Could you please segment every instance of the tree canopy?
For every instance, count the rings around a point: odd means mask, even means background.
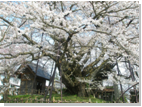
[[[130,71],[132,76],[132,70],[138,74],[137,72],[139,68],[139,2],[135,1],[93,1],[39,1],[25,2],[19,1],[21,2],[0,2],[0,57],[1,65],[3,61],[7,61],[16,62],[17,65],[22,64],[40,59],[40,62],[45,63],[48,59],[53,60],[57,64],[57,68],[61,71],[60,77],[62,74],[63,82],[70,91],[74,93],[79,92],[78,95],[84,95],[79,87],[84,85],[80,81],[81,78],[87,78],[89,82],[95,81],[96,75],[102,74],[103,75],[107,75],[108,71],[113,74],[111,70],[117,63],[121,62],[125,63],[127,68],[127,72]],[[125,76],[120,74],[118,72],[119,76]],[[38,52],[40,54],[38,57]],[[119,69],[116,70],[120,71]]]

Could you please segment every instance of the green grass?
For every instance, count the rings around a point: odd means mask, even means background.
[[[108,89],[113,89],[113,86],[104,86]]]
[[[90,98],[92,103],[97,103],[95,102],[99,103],[103,103],[101,102],[109,103],[107,101],[100,99],[92,97],[94,96],[86,97],[78,97],[77,95],[63,94],[62,100],[65,101],[65,100],[71,103],[78,101],[79,102],[89,102],[89,100]],[[23,98],[23,103],[26,103],[27,102],[27,99],[31,99],[34,100],[35,98],[39,99],[44,98],[44,95],[32,95],[34,96],[28,95],[11,95],[13,96],[9,95],[8,98],[13,100],[15,99],[19,100],[18,103],[20,103],[20,99]],[[52,102],[53,100],[53,99],[57,101],[57,100],[61,100],[61,95],[59,94],[53,93],[52,96]],[[36,102],[35,101],[28,100],[29,101],[30,101],[30,103]],[[48,96],[45,98],[49,99],[49,96]],[[9,103],[15,103],[14,101],[12,102]],[[0,103],[3,103],[1,100]],[[37,102],[38,103],[41,101]],[[6,102],[8,103],[10,102]]]
[[[92,103],[97,103],[95,102],[99,103],[103,103],[101,102],[109,103],[106,101],[101,99],[95,98],[91,95],[89,96],[91,97],[78,97],[77,95],[73,95],[67,92],[63,91],[62,100],[63,101],[67,100],[65,101],[72,103],[77,101],[80,102],[89,102],[91,100]],[[20,101],[17,102],[20,103],[21,102],[25,103],[27,102],[27,98],[29,102],[30,100],[30,103],[36,102],[34,100],[35,98],[39,100],[42,98],[44,98],[44,95],[38,95],[34,94],[33,96],[26,94],[24,95],[8,95],[8,99],[12,100],[10,99],[15,100],[15,99]],[[61,95],[56,93],[56,92],[53,91],[51,100],[53,101],[53,99],[57,101],[60,100],[61,102]],[[46,99],[49,99],[49,95],[47,95]],[[16,103],[14,101],[10,101],[10,103]],[[20,100],[22,97],[23,101],[22,102]],[[3,103],[2,99],[0,102],[1,103]],[[41,101],[37,102],[38,103]],[[7,103],[9,103],[8,101]]]
[[[28,95],[12,95],[14,96],[9,95],[8,98],[13,99],[22,99],[20,98],[27,99],[32,98],[32,99],[36,98],[41,99],[39,98],[43,98],[43,95],[32,95],[34,96]]]
[[[63,102],[64,100],[69,101],[71,101],[69,100],[76,102],[76,101],[81,102],[89,102],[89,100],[90,98],[92,103],[96,103],[97,100],[97,103],[102,103],[103,101],[106,102],[104,100],[95,98],[93,96],[87,97],[79,97],[76,95],[68,95],[64,94],[62,98]],[[54,93],[52,98],[53,100],[53,96],[55,100],[61,100],[61,95],[56,95],[58,94],[55,95]]]
[[[124,94],[124,101],[127,102],[127,100]],[[123,101],[121,96],[120,101]]]

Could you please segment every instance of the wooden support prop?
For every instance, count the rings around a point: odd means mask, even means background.
[[[37,98],[35,98],[35,103],[38,103]]]
[[[43,99],[42,97],[40,100],[42,104],[44,100]]]
[[[33,103],[33,99],[31,97],[30,99],[30,103]]]
[[[16,99],[14,99],[15,104],[16,103]]]
[[[55,102],[55,98],[53,96],[53,104]]]
[[[91,103],[91,98],[89,98],[89,103]]]
[[[23,98],[20,99],[21,103],[23,103]]]
[[[40,94],[40,88],[38,91],[38,94]]]
[[[48,103],[48,99],[46,99],[45,102]]]
[[[9,97],[9,104],[11,100]]]

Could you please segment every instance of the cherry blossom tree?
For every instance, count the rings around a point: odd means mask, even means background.
[[[74,94],[78,94],[80,96],[86,96],[85,91],[85,85],[86,81],[80,82],[81,78],[86,78],[89,82],[95,81],[96,76],[100,73],[104,72],[106,73],[111,72],[111,70],[117,62],[121,62],[125,61],[125,57],[130,62],[132,66],[139,68],[139,2],[133,1],[118,2],[114,1],[72,1],[68,2],[62,1],[39,1],[35,2],[0,2],[0,30],[0,58],[1,60],[5,59],[10,60],[17,57],[17,62],[22,63],[22,58],[29,62],[40,59],[44,61],[49,58],[56,62],[56,66],[59,70],[62,81],[70,92]],[[39,51],[40,55],[38,56]],[[135,70],[135,67],[132,68]]]
[[[5,59],[1,60],[0,66],[1,66],[0,72],[0,76],[1,74],[5,77],[4,78],[0,80],[2,83],[3,84],[0,91],[0,94],[3,94],[4,98],[5,101],[7,99],[7,95],[8,95],[11,90],[12,92],[12,88],[10,86],[10,81],[11,77],[16,78],[17,78],[16,74],[15,76],[14,73],[19,65],[20,64],[22,63],[20,62],[21,63],[17,62],[16,58],[14,58],[12,59],[8,60],[10,59]]]

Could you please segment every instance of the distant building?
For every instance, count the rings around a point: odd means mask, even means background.
[[[59,92],[59,89],[61,89],[60,82],[61,81],[55,80],[54,79],[53,91]],[[64,84],[62,82],[62,89],[65,89],[66,88]],[[52,87],[52,85],[50,85],[49,88],[50,90]],[[46,89],[48,89],[48,86],[46,86]]]
[[[4,99],[3,98],[2,94],[1,96],[0,94],[0,100]]]
[[[36,90],[40,90],[41,92],[45,91],[46,80],[49,80],[50,78],[50,76],[46,69],[45,69],[39,65],[38,64],[37,75],[36,74],[36,64],[30,63],[32,64],[28,64],[28,65],[23,67],[22,74],[20,73],[19,75],[18,71],[14,73],[17,74],[19,79],[21,79],[20,90],[19,88],[20,94],[22,94],[31,93],[33,88],[33,84],[35,75],[37,76],[36,79],[34,86],[34,93],[38,93],[37,92]]]
[[[130,102],[132,103],[136,103],[137,102],[136,99],[135,90],[133,89],[131,89],[130,92]],[[136,90],[137,96],[137,99],[139,103],[139,90]]]
[[[17,96],[18,92],[18,88],[20,87],[19,81],[20,83],[19,79],[15,78],[12,74],[12,76],[10,76],[9,83],[8,91],[9,90],[8,92],[10,93],[7,93],[11,95],[16,94]],[[0,99],[3,98],[3,95],[2,95],[5,90],[5,86],[4,86],[2,81],[5,77],[4,72],[1,72],[0,75],[0,92],[1,96],[0,94]]]
[[[113,87],[109,87],[111,88],[106,88],[102,90],[93,90],[94,93],[95,91],[95,97],[98,98],[108,101],[113,101],[114,97],[114,91]]]
[[[55,88],[60,89],[61,89],[60,82],[61,81],[55,80],[54,83],[54,88],[57,89]],[[62,89],[65,88],[66,88],[64,84],[62,82]]]

